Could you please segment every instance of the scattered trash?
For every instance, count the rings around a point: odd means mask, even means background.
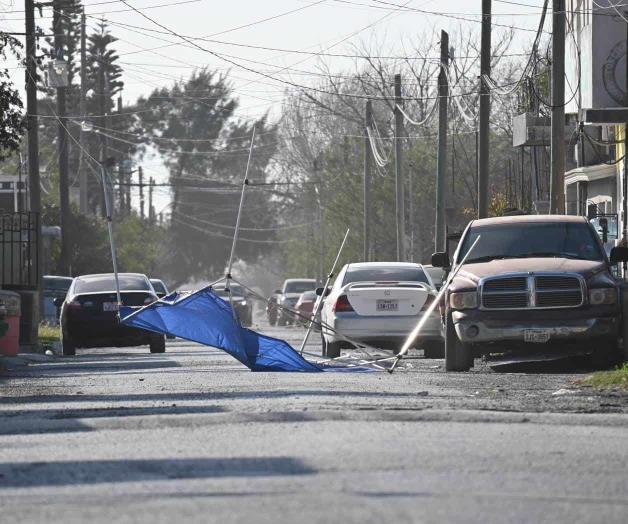
[[[433,366],[429,366],[429,369],[439,369],[442,367],[439,365],[435,365]]]
[[[557,390],[552,393],[553,396],[557,396],[572,395],[577,393],[577,391],[563,388]]]
[[[50,356],[54,356],[55,354],[54,350],[48,349],[45,351],[45,355]]]

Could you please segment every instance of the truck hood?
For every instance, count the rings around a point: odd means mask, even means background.
[[[476,286],[482,278],[502,275],[510,273],[528,273],[553,272],[576,273],[588,279],[606,268],[605,262],[571,259],[542,257],[544,258],[527,258],[496,260],[481,263],[465,264],[460,270],[451,287],[460,289],[471,285]]]

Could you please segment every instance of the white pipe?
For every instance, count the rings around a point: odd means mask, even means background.
[[[235,322],[239,322],[238,318],[234,309],[230,283],[232,279],[231,273],[236,246],[239,235],[241,216],[244,203],[245,193],[245,189],[249,182],[248,177],[249,170],[253,149],[256,130],[255,125],[253,128],[250,147],[245,174],[242,186],[242,190],[239,205],[236,222],[233,241],[229,259],[226,277],[226,287],[228,291],[230,304]]]
[[[308,328],[300,348],[300,354],[303,354],[303,352],[308,340],[316,318],[322,307],[327,289],[330,282],[333,277],[336,267],[349,234],[350,229],[347,229],[339,250],[333,263],[331,270],[326,279],[322,294],[318,298],[315,304],[312,316],[310,320]]]
[[[115,282],[118,307],[122,305],[120,290],[117,261],[115,240],[113,235],[112,216],[109,191],[104,167],[101,163],[101,176],[104,194],[106,218],[111,251]]]

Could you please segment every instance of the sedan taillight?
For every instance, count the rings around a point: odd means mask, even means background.
[[[67,308],[73,310],[77,310],[82,308],[82,304],[78,301],[74,300],[67,303]]]
[[[350,312],[354,310],[349,301],[347,295],[340,295],[334,304],[332,308],[332,312]]]

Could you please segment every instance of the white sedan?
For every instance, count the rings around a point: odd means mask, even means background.
[[[397,352],[436,296],[436,290],[430,277],[419,263],[373,262],[347,264],[342,268],[324,301],[321,315],[322,329],[322,355],[331,358],[339,357],[342,348],[354,348],[344,337],[375,347],[389,349]],[[421,333],[415,342],[415,347],[424,349],[426,358],[443,357],[443,342],[440,318],[437,309],[425,324]]]

